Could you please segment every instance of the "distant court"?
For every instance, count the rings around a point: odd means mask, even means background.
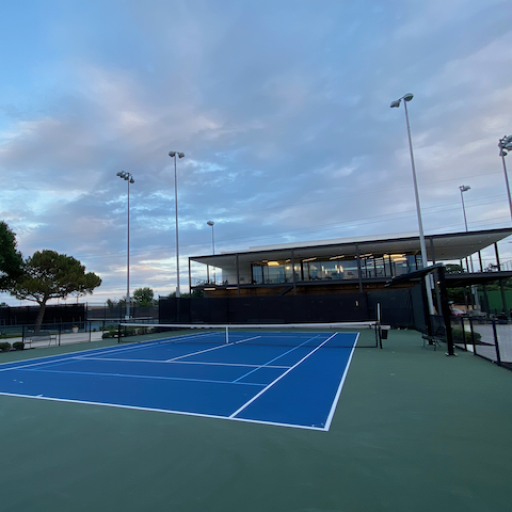
[[[234,420],[325,431],[329,430],[359,335],[355,332],[331,333],[321,332],[271,333],[238,332],[231,335],[230,343],[225,343],[223,332],[208,332],[169,337],[125,345],[28,360],[0,365],[0,394],[47,400],[65,401]],[[261,338],[262,343],[250,343],[256,337]]]

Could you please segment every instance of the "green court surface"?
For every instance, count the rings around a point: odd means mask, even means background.
[[[156,511],[203,512],[367,512],[394,511],[507,512],[511,509],[510,482],[512,470],[512,373],[470,354],[461,353],[456,357],[446,357],[443,351],[422,346],[421,335],[411,331],[391,331],[383,349],[356,349],[330,432],[323,432],[91,405],[0,396],[0,511],[5,512]],[[62,348],[0,354],[0,362],[64,352]],[[100,347],[102,342],[73,348],[73,350]]]

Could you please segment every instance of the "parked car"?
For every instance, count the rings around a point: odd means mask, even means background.
[[[457,308],[451,308],[451,312],[452,316],[460,317],[461,316],[465,315],[465,312]]]

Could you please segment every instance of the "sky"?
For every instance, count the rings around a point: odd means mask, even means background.
[[[13,230],[24,258],[47,248],[76,258],[104,281],[94,293],[78,300],[94,304],[126,296],[128,183],[117,176],[120,171],[132,173],[135,182],[130,187],[130,289],[152,287],[157,297],[176,290],[176,230],[173,150],[186,153],[177,163],[180,273],[182,294],[188,288],[188,257],[212,254],[212,233],[216,253],[242,251],[255,246],[419,231],[404,108],[390,109],[390,103],[409,92],[415,94],[408,107],[424,231],[429,234],[465,231],[460,185],[472,187],[463,195],[469,230],[511,227],[511,218],[498,140],[512,132],[512,5],[502,0],[342,0],[65,0],[0,0],[0,216]],[[501,260],[512,260],[512,247],[507,239],[499,244]],[[0,299],[11,305],[23,304],[6,293]],[[194,280],[205,276],[201,268],[193,267]]]

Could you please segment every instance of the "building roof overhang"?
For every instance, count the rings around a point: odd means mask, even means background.
[[[269,260],[284,260],[293,258],[297,261],[309,258],[334,258],[338,256],[354,256],[358,253],[362,255],[403,254],[420,254],[420,244],[419,235],[404,234],[394,236],[390,235],[363,239],[364,238],[342,239],[251,248],[248,251],[189,257],[191,261],[213,266],[226,270],[233,270],[236,266],[237,257],[241,267],[254,262]],[[495,229],[442,234],[426,235],[427,258],[431,261],[454,261],[461,260],[486,248],[512,235],[512,228]]]

